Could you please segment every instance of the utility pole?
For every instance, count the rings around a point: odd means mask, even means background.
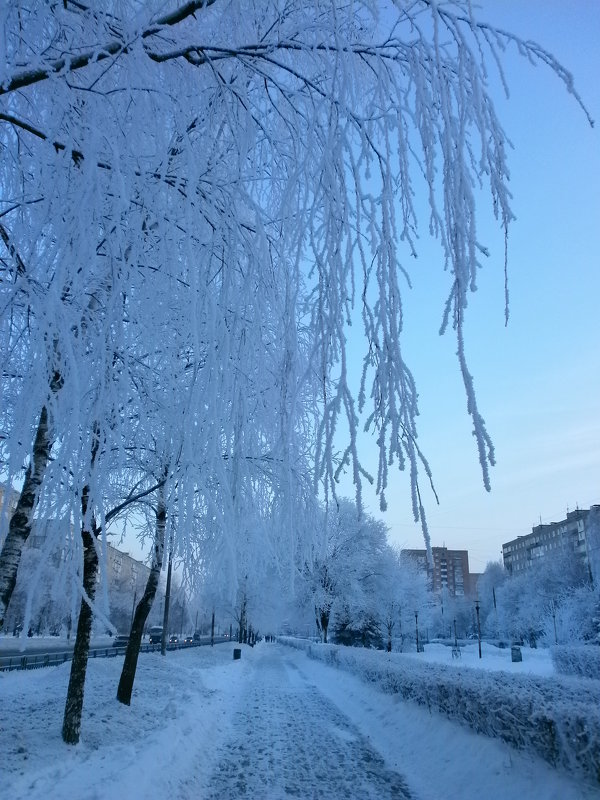
[[[478,637],[479,658],[482,659],[481,640],[480,617],[480,610],[479,601],[478,598],[475,602],[476,613],[477,617]]]
[[[212,612],[211,629],[211,646],[214,646],[214,639],[215,619],[215,613],[214,608]]]

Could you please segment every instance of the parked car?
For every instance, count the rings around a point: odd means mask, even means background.
[[[113,647],[122,648],[126,648],[128,644],[129,640],[129,635],[123,634],[117,634],[114,638],[113,643]]]
[[[195,642],[199,642],[201,641],[201,637],[199,632],[195,632],[193,635],[193,641]]]

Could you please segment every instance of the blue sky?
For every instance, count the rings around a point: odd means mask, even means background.
[[[429,459],[440,501],[439,507],[428,490],[424,494],[433,544],[469,550],[471,571],[482,571],[488,561],[500,559],[502,543],[530,531],[533,525],[563,518],[566,511],[600,502],[600,272],[598,268],[600,250],[600,4],[597,0],[488,0],[479,17],[543,45],[569,69],[597,127],[593,129],[558,79],[540,65],[534,68],[511,51],[505,62],[511,93],[509,101],[497,93],[497,111],[515,148],[510,156],[513,209],[516,216],[509,242],[510,322],[504,327],[503,240],[491,218],[480,221],[480,239],[490,246],[491,255],[469,309],[467,325],[467,352],[480,406],[496,448],[497,466],[491,471],[492,493],[483,487],[451,334],[441,339],[437,333],[446,292],[445,276],[435,262],[439,254],[423,241],[421,255],[412,272],[414,288],[405,295],[406,347],[420,393],[420,444]],[[407,547],[423,547],[421,528],[412,521],[407,479],[399,473],[392,480],[387,513],[381,514],[374,496],[365,490],[367,510],[386,521],[393,541]]]

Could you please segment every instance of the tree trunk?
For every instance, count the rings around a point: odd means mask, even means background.
[[[84,594],[81,603],[65,708],[62,731],[62,739],[69,744],[75,744],[79,742],[87,666],[93,615],[91,607]],[[94,540],[97,535],[94,521],[92,521],[92,532],[82,529],[82,536],[84,553],[83,564],[83,588],[88,597],[90,602],[94,600],[98,562],[98,557]],[[87,485],[84,489],[85,501],[87,506],[87,494],[89,490]]]
[[[320,615],[321,623],[321,627],[323,635],[323,643],[327,644],[327,638],[329,619],[329,615],[326,611],[322,610]]]
[[[43,478],[49,459],[51,444],[49,432],[47,407],[43,406],[41,411],[33,447],[32,461],[27,469],[23,486],[15,509],[10,520],[8,533],[0,554],[0,629],[3,624],[6,611],[16,584],[17,573],[23,548],[31,532],[33,516]]]
[[[130,705],[140,648],[144,627],[155,597],[163,561],[164,545],[166,522],[166,506],[164,500],[164,483],[160,491],[158,506],[156,512],[156,529],[152,565],[143,596],[136,608],[117,692],[117,700],[123,704]]]
[[[170,602],[171,584],[172,562],[172,537],[171,540],[168,565],[164,606],[163,625],[161,644],[161,655],[166,656],[166,648],[169,626],[169,616]]]
[[[213,609],[212,613],[211,630],[211,646],[214,646],[214,639],[215,619],[215,613]]]
[[[247,608],[247,598],[244,593],[240,608],[238,641],[240,644],[244,642],[245,631],[247,622],[246,618]]]
[[[320,618],[320,613],[318,607],[315,605],[314,609],[315,617],[316,628],[320,636],[322,633]]]
[[[98,555],[94,544],[99,534],[94,515],[91,515],[90,530],[86,530],[86,522],[89,503],[90,485],[86,484],[83,488],[81,497],[83,558],[83,579],[82,583],[84,592],[81,602],[63,721],[62,738],[67,744],[75,744],[79,742],[87,666],[92,626],[93,613],[91,604],[95,596],[98,567]],[[90,465],[90,471],[93,471],[100,443],[99,438],[99,426],[95,424],[93,430]]]

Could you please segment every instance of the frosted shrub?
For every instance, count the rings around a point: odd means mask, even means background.
[[[558,646],[551,648],[552,660],[555,667],[558,672],[564,675],[574,675],[593,679],[600,680],[600,647],[595,645],[574,645],[570,646]]]

